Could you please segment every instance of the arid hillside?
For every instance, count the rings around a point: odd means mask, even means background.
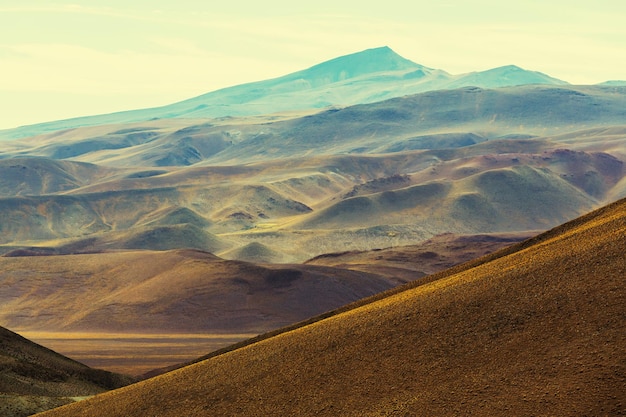
[[[0,322],[18,331],[30,339],[91,366],[132,375],[139,375],[154,369],[185,362],[238,341],[303,320],[388,289],[398,284],[395,279],[373,273],[354,271],[323,266],[288,264],[259,264],[221,259],[209,253],[195,250],[109,252],[72,255],[53,255],[32,251],[16,250],[8,257],[0,257]]]
[[[127,385],[134,381],[128,377],[90,368],[34,343],[0,326],[0,415],[7,417],[22,417],[73,402],[80,398],[93,395]]]
[[[616,415],[623,414],[626,401],[625,289],[626,265],[626,200],[622,200],[527,241],[431,277],[427,282],[418,282],[353,305],[306,325],[209,358],[200,363],[115,391],[48,412],[45,416],[210,415],[214,416],[251,415],[371,416],[392,415]]]
[[[623,162],[626,158],[626,87],[614,82],[597,85],[573,85],[540,72],[526,70],[513,65],[456,75],[407,60],[388,47],[377,47],[329,60],[281,77],[225,88],[165,106],[68,119],[0,131],[0,254],[18,250],[63,254],[120,249],[168,250],[194,248],[232,259],[271,262],[301,262],[321,254],[416,244],[442,233],[475,234],[544,230],[626,196]]]
[[[246,338],[309,318],[395,286],[424,276],[521,240],[522,236],[517,235],[440,236],[419,246],[398,247],[370,252],[328,255],[313,261],[311,265],[263,264],[224,260],[205,252],[190,250],[158,251],[133,251],[58,255],[40,250],[16,250],[0,258],[0,283],[4,289],[0,297],[0,320],[18,330],[28,338],[91,366],[132,375],[139,375],[157,368],[182,363]],[[260,244],[250,244],[234,255],[251,260],[274,255]]]

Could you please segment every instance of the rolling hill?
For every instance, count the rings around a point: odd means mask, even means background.
[[[0,196],[5,197],[48,194],[59,193],[89,184],[111,176],[117,170],[90,164],[58,160],[47,158],[29,158],[0,159]]]
[[[415,283],[352,305],[319,319],[238,348],[222,352],[194,365],[115,391],[48,412],[44,416],[207,415],[309,415],[321,416],[406,415],[617,415],[622,413],[626,398],[624,322],[626,262],[626,200],[621,200],[527,241]]]
[[[0,321],[35,341],[89,365],[131,375],[138,375],[153,369],[180,363],[239,340],[300,321],[397,285],[393,279],[372,273],[312,265],[264,264],[225,260],[199,250],[149,251],[119,251],[51,256],[55,253],[32,249],[15,251],[0,258],[0,285],[4,289],[0,295]]]
[[[0,326],[0,415],[8,417],[19,417],[29,415],[76,401],[79,398],[90,396],[126,385],[134,381],[128,377],[90,368],[34,343]]]
[[[2,142],[3,157],[41,156],[56,159],[66,159],[122,167],[154,167],[202,165],[232,165],[298,156],[349,154],[379,154],[421,149],[440,149],[461,148],[492,140],[517,138],[526,139],[539,137],[548,138],[601,127],[624,126],[626,89],[622,87],[524,85],[515,87],[488,89],[473,87],[435,91],[377,102],[327,110],[303,116],[297,113],[287,117],[232,118],[219,120],[162,120],[126,125],[107,125],[65,131],[22,140]],[[133,137],[122,144],[118,144],[120,138]]]
[[[626,92],[623,87],[587,86],[522,85],[497,89],[465,88],[430,92],[314,113],[205,120],[173,119],[80,128],[27,139],[2,143],[0,193],[0,253],[37,247],[59,253],[129,249],[165,250],[189,247],[236,259],[299,262],[329,252],[371,249],[415,244],[442,233],[471,234],[545,230],[626,195],[624,183]]]

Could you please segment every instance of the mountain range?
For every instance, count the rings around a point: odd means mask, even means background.
[[[0,138],[16,138],[76,127],[146,121],[151,119],[192,118],[212,118],[259,115],[296,110],[320,109],[330,106],[342,106],[379,101],[390,98],[427,91],[472,86],[490,88],[528,84],[541,84],[562,85],[567,83],[538,72],[528,71],[513,65],[483,71],[457,75],[452,75],[442,70],[432,69],[412,62],[400,56],[388,47],[380,47],[337,58],[279,78],[226,88],[166,106],[38,124],[0,132]]]

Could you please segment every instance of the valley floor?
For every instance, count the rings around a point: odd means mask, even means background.
[[[24,331],[19,333],[29,339],[91,367],[128,375],[137,376],[142,375],[150,371],[190,361],[213,351],[251,337],[257,334],[136,334],[102,333],[48,332]]]

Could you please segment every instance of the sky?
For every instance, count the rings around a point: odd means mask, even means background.
[[[218,5],[202,0],[67,1],[0,0],[0,129],[74,117],[165,105],[229,86],[281,76],[336,57],[375,47],[388,46],[406,58],[423,65],[457,74],[514,64],[526,69],[539,71],[574,84],[591,84],[615,79],[626,80],[626,3],[622,0],[596,0],[592,2],[575,0],[527,0],[512,3],[499,0],[384,1],[320,0],[305,2],[275,0],[255,1],[221,0]]]

